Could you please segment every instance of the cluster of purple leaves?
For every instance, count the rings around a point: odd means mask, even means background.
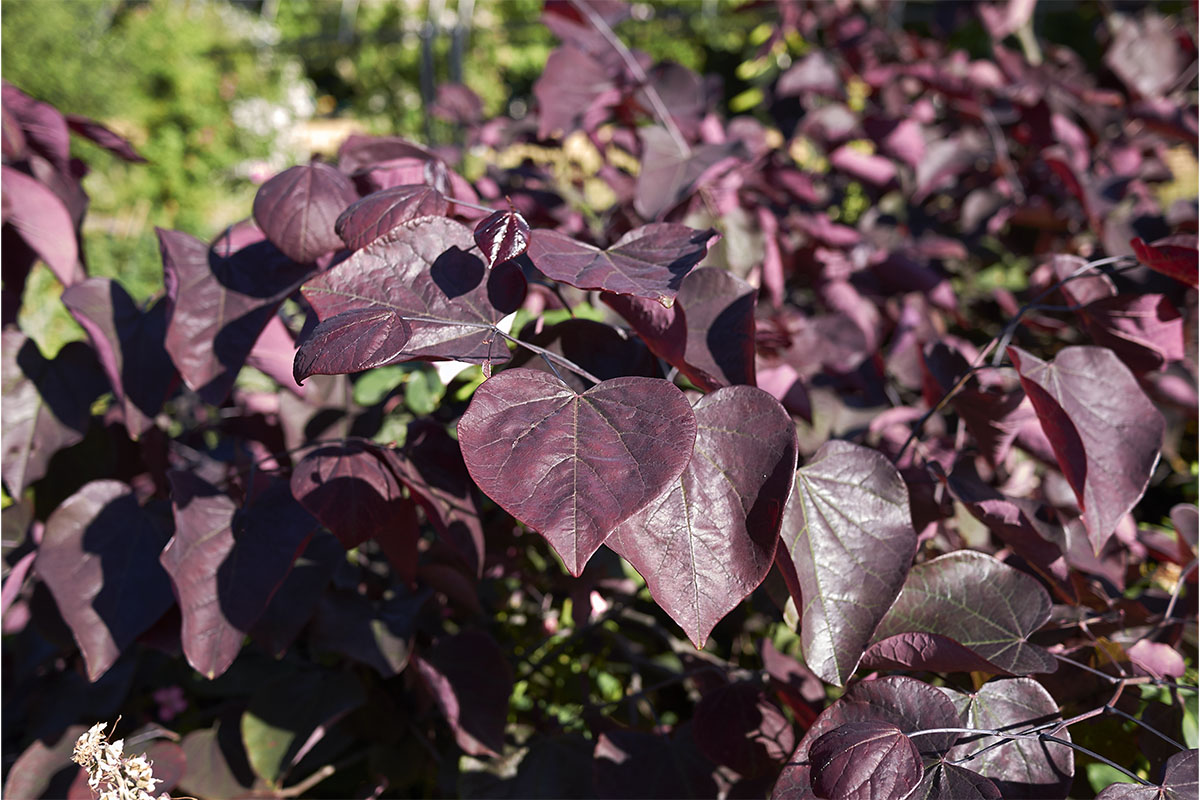
[[[25,723],[4,744],[23,751],[5,785],[22,796],[85,791],[58,760],[86,713],[139,723],[167,786],[202,796],[273,795],[353,752],[366,758],[320,787],[332,794],[455,791],[453,779],[416,762],[463,753],[494,765],[488,796],[1066,797],[1076,771],[1066,710],[1103,702],[1087,668],[1161,680],[1183,676],[1195,573],[1196,507],[1180,502],[1196,412],[1196,205],[1158,202],[1173,149],[1195,149],[1194,32],[1149,10],[1114,29],[1098,75],[1075,52],[1046,42],[1040,61],[1009,47],[1033,3],[977,9],[994,42],[981,60],[836,4],[785,4],[763,54],[797,34],[813,46],[765,87],[771,119],[718,113],[719,86],[685,68],[624,49],[611,31],[629,12],[622,2],[547,2],[542,19],[561,40],[534,89],[538,114],[529,121],[463,119],[471,141],[499,148],[582,133],[601,154],[614,205],[587,213],[569,202],[580,190],[532,162],[465,181],[453,155],[394,138],[351,136],[333,162],[293,166],[262,185],[249,218],[208,241],[160,230],[164,292],[143,309],[114,280],[88,277],[79,246],[84,166],[69,158],[69,130],[135,161],[130,146],[102,127],[4,88],[3,482],[14,503],[4,510],[5,554],[6,712]],[[662,683],[689,687],[678,725],[634,713],[638,696],[666,705],[669,693],[630,686],[628,723],[589,699],[579,735],[537,705],[510,725],[515,682],[537,673],[524,632],[497,619],[515,600],[573,598],[579,642],[604,647],[635,678],[664,677],[654,655],[678,654]],[[404,411],[395,392],[368,408],[353,402],[349,377],[384,365],[444,360],[481,365],[487,377],[470,396],[409,419],[401,444],[378,441],[382,419]],[[48,360],[16,326],[26,272],[40,259],[63,284],[62,302],[88,335]],[[999,248],[1032,260],[1025,289],[980,289],[974,274]],[[145,691],[176,680],[196,696],[172,733],[156,725]],[[1185,792],[1196,753],[1154,752],[1163,792]],[[587,297],[611,310],[610,321],[544,322],[540,313]],[[613,552],[639,572],[662,615],[647,617]],[[788,613],[798,621],[799,651],[782,653],[766,638]],[[1148,563],[1176,576],[1174,595],[1137,580]],[[274,378],[277,392],[237,381],[246,365]],[[535,321],[512,334],[499,323],[521,308]],[[1103,797],[1157,796],[1157,786],[1105,790]],[[522,555],[538,547],[541,536],[563,565]],[[1151,526],[1169,515],[1176,537]],[[831,705],[824,686],[849,688]]]

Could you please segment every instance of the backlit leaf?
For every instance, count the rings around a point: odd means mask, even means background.
[[[0,167],[0,191],[4,195],[5,224],[10,224],[47,265],[65,287],[87,278],[79,259],[79,252],[74,223],[68,210],[61,199],[48,187],[34,178],[6,164]]]

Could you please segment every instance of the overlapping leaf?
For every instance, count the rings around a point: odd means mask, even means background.
[[[136,438],[151,426],[163,403],[176,372],[163,343],[167,327],[167,304],[161,300],[145,313],[138,308],[120,284],[108,278],[91,278],[67,288],[62,295],[63,303],[88,334],[106,372],[115,397],[122,404],[127,430]]]
[[[427,184],[404,184],[372,193],[350,205],[336,220],[335,229],[350,250],[357,250],[384,236],[401,224],[425,216],[444,216],[449,208],[449,202],[438,190]]]
[[[607,540],[610,547],[628,560],[644,577],[654,599],[679,624],[697,647],[702,647],[713,626],[763,581],[773,562],[784,507],[791,490],[798,452],[793,421],[773,397],[751,386],[722,388],[701,398],[694,407],[697,429],[692,457],[681,475],[651,502],[620,525]]]
[[[280,302],[312,272],[312,268],[289,260],[257,232],[234,228],[221,237],[212,251],[198,239],[177,231],[158,230],[166,286],[172,309],[167,327],[166,348],[185,382],[208,403],[219,404],[225,399],[247,357]]]
[[[896,725],[878,720],[865,720],[843,724],[816,739],[809,748],[813,789],[818,796],[846,800],[879,800],[907,797],[923,778],[922,759],[911,741]]]
[[[1099,552],[1121,519],[1141,499],[1157,461],[1164,431],[1164,421],[1125,364],[1108,348],[1069,347],[1060,351],[1051,363],[1012,346],[1007,350],[1063,473],[1074,492],[1095,552]]]
[[[36,343],[17,330],[11,329],[2,332],[3,354],[0,363],[4,408],[0,421],[3,443],[2,475],[11,497],[20,496],[28,486],[45,475],[51,458],[57,451],[82,441],[89,425],[91,404],[108,386],[93,349],[81,342],[67,343],[52,361],[43,357]]]
[[[350,179],[333,167],[318,162],[294,166],[276,175],[264,183],[256,194],[253,206],[254,218],[271,242],[290,258],[298,263],[313,263],[321,256],[342,246],[342,240],[335,228],[336,222],[346,207],[355,202],[358,196]]]
[[[408,321],[394,310],[389,308],[370,307],[348,310],[324,320],[305,340],[294,356],[292,376],[298,385],[311,375],[333,375],[354,373],[390,363],[401,358],[412,334],[412,328]]]
[[[0,192],[4,193],[4,224],[12,226],[53,272],[63,285],[70,286],[86,277],[79,255],[74,222],[67,208],[59,197],[41,182],[6,164],[0,167]]]
[[[577,288],[631,295],[657,301],[668,307],[672,304],[684,277],[705,255],[715,233],[712,229],[700,231],[674,223],[653,223],[628,232],[610,247],[603,249],[580,242],[562,233],[547,229],[538,229],[531,235],[528,253],[531,260],[546,276]]]
[[[315,651],[323,653],[337,653],[369,666],[384,678],[393,677],[405,669],[411,657],[419,610],[432,591],[426,590],[412,595],[399,590],[377,605],[358,593],[343,591],[331,591],[322,597],[311,625],[309,642]]]
[[[682,798],[709,798],[718,796],[718,789],[713,777],[714,765],[705,758],[695,745],[686,724],[677,727],[670,738],[635,730],[615,729],[604,732],[597,738],[593,754],[593,772],[597,796],[622,800],[678,800]]]
[[[526,252],[531,232],[529,224],[517,210],[495,212],[477,223],[473,233],[475,241],[484,256],[489,269],[498,264],[516,257]]]
[[[115,480],[99,480],[87,484],[58,507],[47,521],[34,569],[50,589],[85,658],[89,679],[95,681],[108,670],[128,645],[152,624],[172,605],[171,585],[157,558],[170,533],[159,529],[139,506],[130,486]]]
[[[901,593],[877,627],[867,659],[872,659],[881,648],[895,648],[898,641],[914,641],[908,668],[951,670],[955,653],[937,647],[940,643],[925,636],[914,638],[908,634],[932,634],[968,651],[957,669],[978,671],[985,662],[995,672],[1022,675],[1055,671],[1057,661],[1043,649],[1026,641],[1029,635],[1040,628],[1049,618],[1051,603],[1049,595],[1037,580],[985,554],[962,549],[913,567]],[[894,642],[892,637],[905,637]],[[949,663],[935,659],[951,659]]]
[[[620,99],[620,94],[604,66],[589,54],[575,47],[566,46],[555,49],[548,57],[544,72],[534,84],[533,92],[538,104],[538,138],[544,139],[552,135],[567,134],[577,129],[591,130],[598,126],[607,116],[609,108]]]
[[[772,771],[790,755],[796,743],[791,725],[778,708],[768,700],[762,687],[746,681],[718,687],[707,692],[696,706],[693,718],[693,736],[699,750],[715,763],[726,765],[745,777],[754,777]]]
[[[638,132],[643,144],[642,159],[635,190],[634,208],[643,218],[651,220],[660,218],[686,198],[710,170],[720,171],[722,162],[729,163],[732,158],[741,152],[741,142],[735,141],[718,144],[705,144],[685,148],[665,129],[656,125],[641,127]]]
[[[797,472],[796,487],[785,512],[781,535],[799,579],[802,597],[802,637],[806,663],[823,680],[843,686],[855,670],[876,626],[900,591],[916,550],[916,534],[912,527],[907,490],[899,473],[880,452],[841,441],[829,441]]]
[[[345,326],[335,318],[347,312],[360,312],[362,325],[378,325],[379,317],[365,312],[391,313],[403,318],[412,333],[393,361],[421,358],[447,358],[475,363],[504,362],[510,355],[507,347],[491,326],[520,306],[527,286],[519,268],[510,262],[489,271],[478,257],[467,252],[474,247],[470,229],[451,219],[430,216],[411,221],[370,244],[305,285],[302,290],[321,320],[313,337],[334,326],[344,329],[340,336],[353,337],[354,325]],[[308,359],[313,348],[306,340],[297,356],[297,363]],[[380,362],[372,356],[371,366]]]
[[[999,747],[991,747],[1001,739],[997,737],[981,736],[955,746],[950,752],[951,760],[979,754],[969,762],[972,770],[991,780],[1006,800],[1036,800],[1067,797],[1074,773],[1074,751],[1068,745],[1034,739],[1012,740]],[[961,715],[963,727],[988,730],[1021,731],[1061,719],[1057,703],[1042,685],[1028,677],[989,681],[976,692],[966,695],[955,692],[950,695]],[[1054,737],[1070,743],[1071,737],[1067,728],[1054,733]]]
[[[1155,271],[1168,275],[1195,288],[1200,284],[1200,268],[1198,264],[1200,257],[1197,246],[1197,237],[1193,235],[1181,235],[1166,238],[1150,244],[1145,243],[1142,239],[1136,238],[1130,243],[1139,260]]]
[[[286,483],[273,483],[248,507],[239,510],[231,498],[192,473],[171,472],[172,504],[177,531],[159,558],[170,576],[182,613],[182,640],[184,653],[192,667],[210,679],[225,672],[238,653],[243,639],[261,615],[315,529],[316,521],[293,499]]]
[[[696,437],[696,418],[681,391],[664,380],[634,377],[607,380],[580,395],[548,374],[525,369],[511,369],[493,377],[476,390],[470,406],[458,423],[459,439],[469,473],[482,490],[512,515],[542,534],[555,549],[572,575],[578,576],[591,556],[619,524],[650,503],[680,475],[690,460]]]

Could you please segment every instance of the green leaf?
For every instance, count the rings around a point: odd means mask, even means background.
[[[428,369],[413,373],[408,380],[405,387],[405,403],[414,414],[421,416],[432,414],[437,407],[445,393],[445,388],[434,370]]]
[[[412,368],[404,365],[388,365],[375,368],[364,373],[355,381],[353,389],[353,399],[359,405],[369,407],[378,403],[385,399],[390,392],[404,382],[405,376]]]

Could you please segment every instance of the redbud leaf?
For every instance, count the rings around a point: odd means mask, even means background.
[[[405,184],[378,191],[368,195],[350,205],[335,221],[335,230],[350,250],[357,250],[390,232],[402,223],[427,216],[444,216],[449,208],[449,202],[437,189],[425,184]]]
[[[351,180],[331,166],[320,163],[292,166],[268,180],[259,188],[253,203],[253,216],[269,240],[291,259],[299,263],[313,263],[321,256],[342,246],[342,240],[334,227],[341,213],[358,197]]]
[[[512,673],[504,654],[491,636],[481,630],[467,630],[459,634],[441,639],[431,650],[414,660],[421,675],[450,726],[460,747],[473,756],[498,755],[504,750],[505,738],[504,734],[510,696],[513,689]]]
[[[899,727],[883,721],[871,720],[846,723],[817,738],[809,748],[813,790],[821,797],[839,800],[881,800],[907,797],[923,778],[921,758],[915,746]]]
[[[484,257],[489,269],[499,263],[505,262],[526,252],[531,232],[529,224],[518,211],[498,211],[479,221],[474,228],[474,239]]]

